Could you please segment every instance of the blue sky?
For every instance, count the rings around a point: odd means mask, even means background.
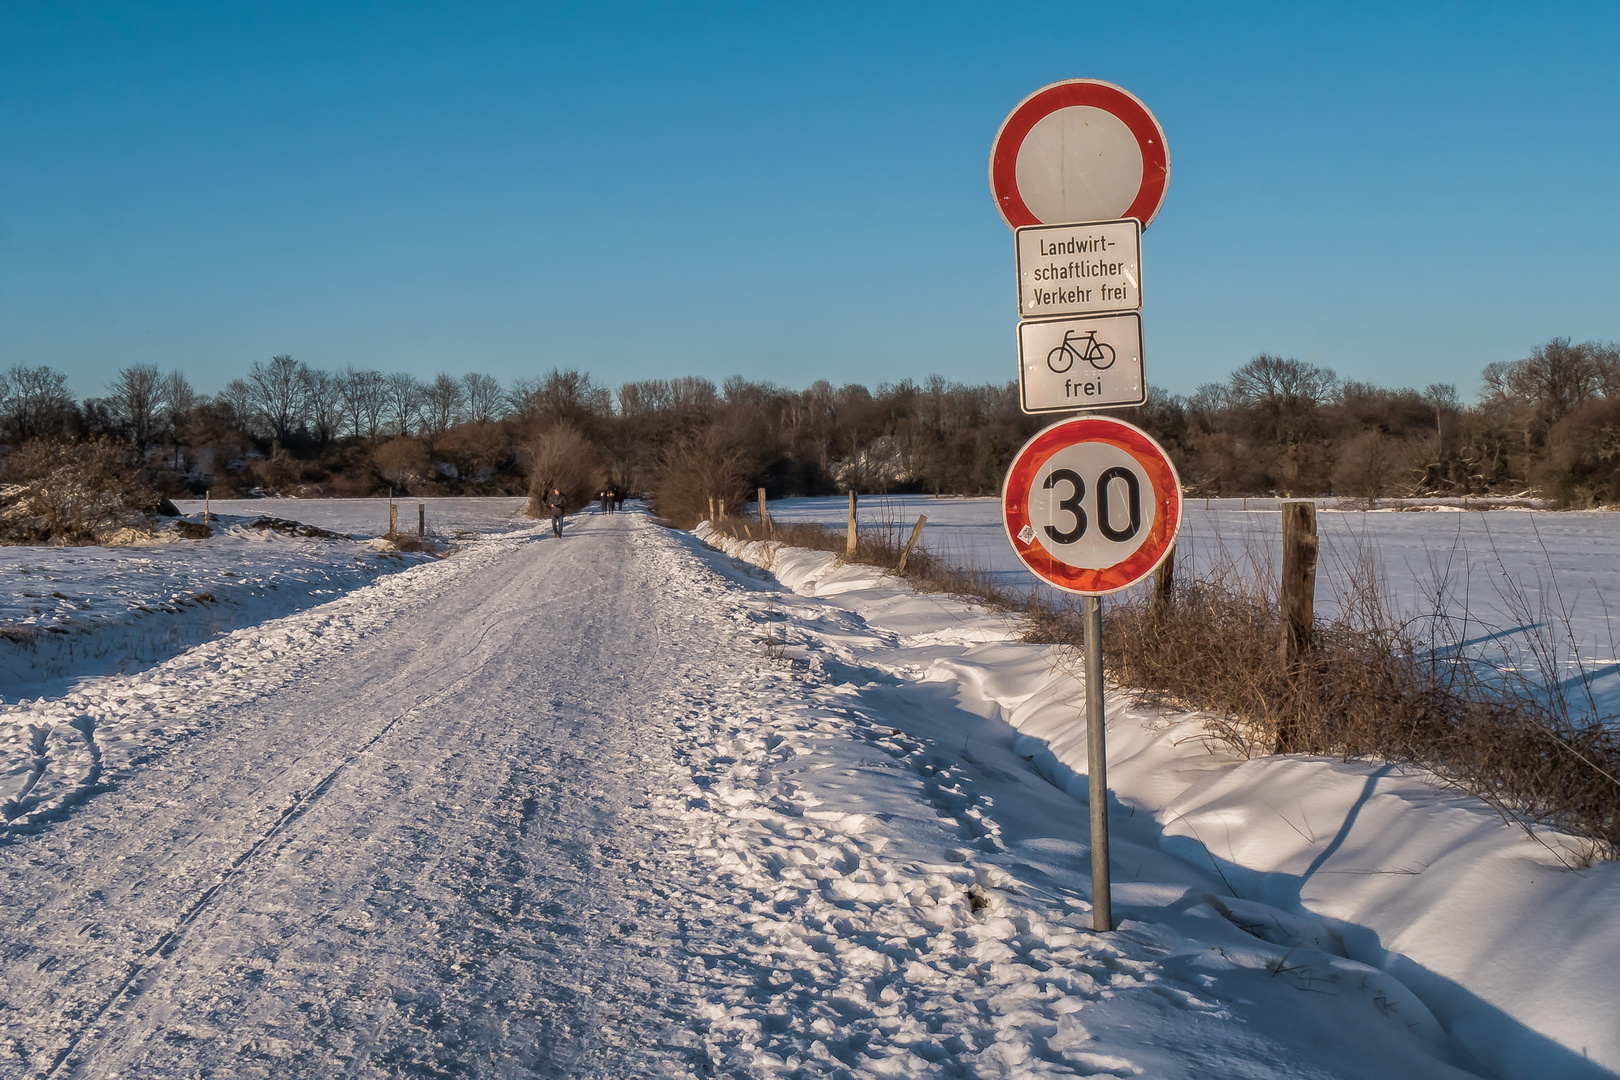
[[[579,366],[603,384],[679,375],[874,384],[936,373],[965,382],[1015,379],[1013,247],[985,181],[990,140],[1008,110],[1043,83],[1084,75],[1114,81],[1144,99],[1165,128],[1174,166],[1164,209],[1144,238],[1144,320],[1149,381],[1183,393],[1268,350],[1388,386],[1452,381],[1470,395],[1486,362],[1517,358],[1547,338],[1620,339],[1620,5],[1454,4],[1271,5],[1151,4],[74,4],[8,1],[0,6],[0,364],[52,364],[88,396],[131,361],[182,369],[207,391],[276,352],[320,366],[523,375]]]

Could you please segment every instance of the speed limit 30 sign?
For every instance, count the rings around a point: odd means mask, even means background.
[[[1164,449],[1143,430],[1107,416],[1083,416],[1053,425],[1039,432],[1020,450],[1008,473],[1003,492],[1003,523],[1014,551],[1035,574],[1059,589],[1084,595],[1101,595],[1125,589],[1151,574],[1170,552],[1180,528],[1182,506],[1179,478]]]

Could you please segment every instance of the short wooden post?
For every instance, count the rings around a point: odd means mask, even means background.
[[[852,489],[849,493],[848,510],[846,552],[846,559],[854,558],[857,545],[857,493]]]
[[[1283,555],[1279,598],[1282,638],[1279,644],[1285,671],[1296,689],[1303,689],[1308,674],[1314,619],[1314,589],[1319,545],[1316,527],[1316,504],[1302,500],[1281,502]],[[1279,724],[1275,753],[1287,753],[1299,750],[1301,741],[1296,712],[1285,709]]]
[[[1162,620],[1169,615],[1173,598],[1175,555],[1175,546],[1172,545],[1164,560],[1156,569],[1154,574],[1149,608],[1150,618],[1156,621]]]
[[[762,528],[762,536],[769,536],[769,519],[767,515],[767,504],[765,487],[758,487],[757,492],[759,520]]]
[[[715,501],[712,495],[707,497],[708,507],[708,519],[712,524],[716,519],[715,510],[714,505]]]
[[[418,537],[425,537],[425,504],[418,503]]]
[[[904,574],[909,557],[919,538],[927,519],[925,515],[920,515],[904,548],[896,569],[897,573]]]
[[[398,514],[397,505],[391,501],[389,507],[389,523],[388,536],[393,537],[397,535],[397,522]]]
[[[211,489],[205,491],[204,525],[209,524],[210,520],[211,500]]]

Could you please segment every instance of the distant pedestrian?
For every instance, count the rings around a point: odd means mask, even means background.
[[[623,491],[617,491],[615,494],[615,506],[616,510],[622,509],[626,496]]]
[[[550,511],[554,537],[560,538],[562,534],[563,521],[567,503],[566,497],[558,488],[554,487],[548,499],[547,505]]]
[[[609,512],[610,495],[608,491],[604,489],[599,495],[600,513],[605,514]]]

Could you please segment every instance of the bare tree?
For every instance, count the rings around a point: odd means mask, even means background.
[[[1313,366],[1293,358],[1284,358],[1262,353],[1232,373],[1229,378],[1230,406],[1252,410],[1270,429],[1268,436],[1285,445],[1297,442],[1304,434],[1312,413],[1332,400],[1339,384],[1338,378],[1331,370]]]
[[[337,432],[343,420],[342,394],[340,380],[327,371],[305,369],[305,386],[307,410],[317,440],[323,444],[330,440]]]
[[[252,435],[263,435],[267,430],[266,423],[259,409],[257,391],[246,379],[234,379],[225,385],[216,397],[217,402],[224,407],[232,421],[246,433]]]
[[[351,434],[357,438],[362,437],[373,441],[377,438],[388,403],[386,380],[382,374],[374,370],[358,370],[349,367],[338,379],[344,420],[350,426]]]
[[[252,390],[255,405],[275,439],[283,443],[305,422],[309,402],[308,367],[287,354],[272,356],[268,363],[255,361],[250,370],[247,381]]]
[[[554,488],[560,489],[574,506],[590,498],[602,481],[603,473],[600,450],[573,424],[563,421],[552,425],[531,443],[526,450],[530,465],[530,492],[529,517],[541,517],[547,494]]]
[[[18,443],[48,435],[62,433],[73,407],[73,399],[67,390],[66,377],[46,366],[32,367],[15,365],[0,374],[0,417],[9,439]]]
[[[387,406],[386,411],[390,419],[395,436],[409,436],[415,426],[422,399],[422,386],[415,377],[407,373],[395,372],[384,377],[384,389]]]
[[[574,370],[554,369],[542,379],[522,379],[515,383],[508,398],[513,412],[527,421],[582,423],[611,413],[612,399],[607,390],[595,388],[588,374]]]
[[[429,437],[437,437],[458,422],[463,401],[462,382],[449,374],[441,373],[422,390],[422,414]]]
[[[172,371],[163,378],[161,394],[162,402],[161,424],[175,448],[174,467],[178,470],[181,466],[181,448],[188,435],[188,429],[195,411],[200,403],[199,397],[181,372]]]
[[[109,398],[116,420],[128,433],[138,455],[143,456],[157,429],[164,406],[163,397],[164,381],[157,366],[152,364],[135,364],[120,370],[109,388]]]
[[[1427,406],[1433,410],[1435,415],[1436,438],[1444,440],[1444,417],[1446,413],[1456,414],[1463,408],[1455,385],[1448,383],[1435,383],[1427,386],[1423,392],[1422,399]]]
[[[1612,364],[1609,350],[1592,342],[1573,345],[1568,337],[1559,337],[1535,348],[1528,357],[1516,361],[1491,363],[1483,372],[1482,404],[1489,410],[1510,418],[1509,422],[1522,434],[1526,448],[1538,443],[1560,419],[1604,393]]]
[[[462,380],[467,420],[476,423],[488,423],[498,418],[502,408],[502,390],[499,380],[487,374],[469,373]]]

